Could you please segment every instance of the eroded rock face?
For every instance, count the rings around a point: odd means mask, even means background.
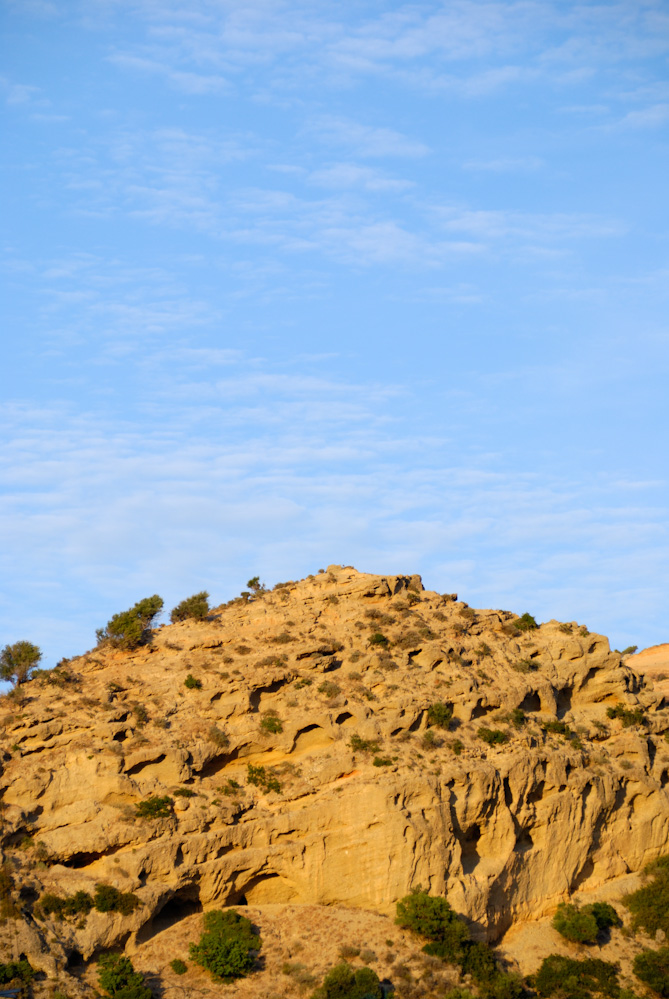
[[[206,623],[187,622],[157,629],[151,645],[131,654],[99,649],[71,661],[53,675],[26,684],[24,705],[5,703],[2,786],[4,855],[26,897],[21,947],[36,965],[123,944],[130,950],[180,918],[213,906],[285,902],[353,906],[389,913],[397,900],[418,884],[448,898],[482,936],[495,940],[514,920],[541,915],[578,888],[590,888],[634,870],[667,850],[669,839],[669,715],[662,695],[610,650],[606,639],[573,625],[551,621],[534,630],[519,631],[516,614],[473,610],[454,596],[424,591],[417,576],[380,577],[333,565],[328,572],[216,610]],[[32,919],[30,902],[46,891],[70,894],[101,882],[136,893],[144,904],[128,916],[93,913],[79,922]],[[168,818],[137,818],[138,802],[166,794],[172,801]],[[645,724],[628,726],[606,714],[615,705],[644,711]],[[454,718],[447,730],[431,724],[430,705],[450,706]],[[507,741],[488,746],[480,729],[502,732]],[[184,686],[188,673],[201,682],[201,690]]]

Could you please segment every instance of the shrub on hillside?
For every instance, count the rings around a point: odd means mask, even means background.
[[[377,974],[369,967],[360,968],[354,971],[348,963],[341,963],[331,969],[325,977],[323,983],[313,994],[312,999],[383,999],[384,992],[381,987]]]
[[[193,961],[210,972],[216,980],[229,981],[247,975],[252,969],[262,945],[262,939],[254,933],[251,921],[234,910],[229,910],[212,910],[204,914],[204,930],[198,944],[190,943],[190,956]]]
[[[101,883],[96,885],[95,894],[93,898],[93,904],[96,910],[100,912],[118,912],[123,915],[128,915],[135,911],[141,904],[140,900],[134,893],[128,892],[122,892],[114,886]]]
[[[501,730],[494,730],[483,726],[478,729],[478,735],[483,741],[492,746],[498,744],[502,744],[508,742],[509,738],[508,734]]]
[[[632,914],[632,927],[636,929],[641,927],[651,936],[661,929],[669,938],[669,855],[657,859],[646,866],[643,872],[644,883],[638,890],[625,896],[622,901]]]
[[[580,960],[554,955],[550,955],[544,959],[540,968],[534,978],[534,987],[539,996],[546,997],[557,996],[561,999],[588,999],[592,996],[601,996],[618,999],[620,992],[617,975],[618,971],[616,965],[596,958],[588,958]]]
[[[430,896],[426,891],[416,890],[396,903],[396,923],[400,926],[408,929],[430,941],[424,948],[426,952],[450,961],[460,961],[463,955],[465,941],[469,941],[469,932],[467,926],[458,916],[445,898]]]
[[[635,975],[648,986],[665,999],[669,996],[669,946],[665,946],[655,951],[647,949],[636,955],[633,966]]]
[[[172,816],[172,810],[173,800],[168,796],[153,796],[140,802],[136,806],[136,816],[142,818],[165,818]]]
[[[614,719],[620,719],[624,727],[629,727],[633,725],[642,725],[646,723],[645,713],[642,708],[627,709],[622,704],[618,704],[614,707],[610,706],[607,709],[607,717]]]
[[[157,594],[138,602],[129,610],[114,615],[103,629],[97,629],[96,634],[98,645],[107,645],[128,651],[137,648],[149,640],[151,628],[155,619],[163,608],[163,601]]]
[[[524,632],[537,629],[538,625],[534,617],[530,614],[526,612],[513,622],[516,629]]]
[[[35,975],[35,971],[31,966],[28,960],[24,958],[17,961],[10,961],[6,963],[0,962],[0,984],[6,984],[15,981],[20,981],[29,986]]]
[[[35,645],[27,641],[19,641],[11,645],[6,645],[0,652],[0,679],[12,682],[16,687],[29,680],[31,674],[36,668],[42,656],[41,650]]]
[[[453,706],[439,702],[435,702],[428,709],[428,713],[427,717],[428,725],[433,725],[448,730],[453,716]]]
[[[209,613],[209,593],[206,591],[202,591],[181,601],[170,613],[170,622],[175,623],[190,619],[201,620],[207,617]]]
[[[188,689],[202,689],[202,681],[189,673],[184,681],[184,686]]]
[[[153,994],[145,983],[143,974],[135,971],[131,961],[128,957],[113,953],[107,953],[100,956],[97,967],[99,984],[102,989],[115,999],[153,999]]]
[[[552,922],[553,927],[564,937],[572,942],[592,944],[596,942],[599,934],[614,926],[620,925],[621,921],[615,909],[607,903],[598,902],[580,908],[577,904],[560,904]]]
[[[170,967],[175,974],[182,975],[188,971],[186,963],[182,960],[178,958],[174,958],[174,959],[170,961]]]

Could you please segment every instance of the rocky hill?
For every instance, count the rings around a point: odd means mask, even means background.
[[[528,615],[470,608],[455,595],[425,591],[419,576],[377,576],[334,565],[325,572],[217,607],[206,620],[158,627],[150,643],[131,653],[100,647],[24,685],[22,697],[2,697],[2,772],[0,778],[3,861],[12,874],[0,939],[8,956],[23,954],[50,974],[79,969],[104,949],[124,947],[130,955],[154,950],[203,909],[246,904],[254,911],[305,913],[304,907],[342,907],[391,915],[396,901],[418,885],[447,898],[482,940],[497,941],[513,926],[541,917],[575,892],[599,889],[635,872],[668,849],[669,830],[669,701],[601,637],[574,623],[534,623]],[[45,894],[93,893],[100,883],[137,896],[139,907],[62,920],[39,911]]]

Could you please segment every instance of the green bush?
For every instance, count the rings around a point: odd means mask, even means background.
[[[277,778],[270,773],[267,772],[265,766],[255,766],[248,763],[247,772],[247,783],[260,787],[266,792],[274,791],[280,794],[281,786]]]
[[[196,796],[196,792],[189,788],[183,787],[179,787],[173,792],[175,796],[178,796],[189,799]]]
[[[15,980],[19,980],[23,982],[27,985],[32,981],[35,975],[35,971],[31,966],[28,960],[24,959],[17,961],[11,961],[6,963],[0,962],[0,984],[6,984]]]
[[[182,960],[178,958],[174,958],[170,963],[170,967],[172,971],[179,975],[183,975],[188,971],[186,963]]]
[[[55,894],[47,893],[41,896],[39,900],[39,910],[44,916],[55,915],[58,919],[81,914],[87,915],[94,908],[94,900],[88,892],[80,890],[73,895],[61,897]]]
[[[498,744],[502,744],[508,742],[509,738],[508,734],[501,730],[494,730],[483,726],[478,729],[478,735],[483,741],[492,746]]]
[[[375,632],[370,636],[369,640],[369,644],[373,646],[380,646],[385,648],[389,645],[389,641],[386,636],[379,632]]]
[[[353,752],[379,752],[379,743],[375,740],[368,740],[362,739],[358,734],[352,734],[349,745]]]
[[[542,728],[546,731],[555,734],[562,735],[567,738],[571,737],[573,733],[567,724],[560,720],[551,720],[553,721],[542,722]]]
[[[96,885],[95,894],[93,898],[93,904],[96,910],[103,913],[110,912],[118,912],[124,915],[128,915],[135,911],[141,904],[139,898],[133,893],[128,892],[123,893],[113,886],[102,883]]]
[[[632,926],[635,930],[640,927],[653,937],[661,929],[669,938],[669,855],[659,858],[644,867],[642,887],[621,899],[632,914]]]
[[[373,766],[378,767],[392,766],[393,761],[389,757],[384,757],[376,756],[373,760]]]
[[[646,722],[645,714],[642,708],[627,709],[622,704],[618,704],[614,707],[609,706],[606,712],[608,717],[612,719],[620,719],[624,727],[629,727],[633,725],[644,725]]]
[[[103,629],[97,629],[96,634],[98,645],[107,645],[127,651],[137,648],[148,641],[154,620],[163,608],[163,601],[157,594],[138,602],[127,611],[114,615]]]
[[[426,952],[452,962],[460,961],[464,955],[465,942],[469,940],[469,929],[453,910],[445,898],[430,896],[426,891],[416,890],[396,903],[396,924],[430,940],[424,948]]]
[[[526,612],[513,622],[516,629],[524,632],[537,629],[538,625],[534,617]]]
[[[589,912],[573,904],[560,904],[552,921],[553,927],[566,939],[579,943],[595,943],[599,930],[595,917]]]
[[[253,931],[252,923],[245,917],[240,915],[236,910],[212,910],[204,914],[204,930],[198,944],[190,943],[190,956],[193,961],[210,972],[216,980],[229,981],[243,976],[252,970],[258,953],[262,946],[262,940]]]
[[[539,996],[548,997],[555,995],[562,999],[587,999],[594,995],[618,999],[620,992],[617,975],[617,968],[614,964],[595,958],[589,958],[578,960],[557,955],[550,955],[544,959],[540,968],[534,979],[534,987]]]
[[[145,983],[143,974],[135,971],[130,958],[114,953],[108,953],[100,956],[97,967],[98,979],[101,988],[115,999],[153,999],[153,994]]]
[[[439,702],[431,704],[428,709],[428,713],[427,717],[428,725],[433,725],[448,730],[451,721],[453,716],[453,710],[452,706]]]
[[[669,997],[669,946],[665,946],[655,951],[647,949],[636,955],[633,967],[635,975],[643,982],[662,997]]]
[[[142,818],[163,818],[172,816],[172,810],[173,800],[168,796],[153,796],[136,804],[136,816]]]
[[[346,963],[341,963],[330,970],[325,977],[322,985],[313,993],[313,999],[383,999],[384,994],[377,975],[371,968],[365,967],[354,970]]]
[[[208,599],[210,594],[206,591],[202,591],[187,598],[180,602],[170,613],[170,622],[175,623],[189,619],[201,620],[207,617],[210,609]]]
[[[333,681],[325,680],[317,688],[318,692],[329,698],[334,698],[341,692],[341,688]]]
[[[0,652],[0,679],[11,682],[18,686],[30,679],[30,675],[36,668],[42,656],[41,650],[35,645],[27,641],[19,641],[11,645],[6,645]]]
[[[199,690],[202,689],[202,681],[189,673],[184,681],[184,686],[189,689],[195,689]]]
[[[283,732],[283,726],[281,720],[276,715],[267,713],[262,719],[260,725],[261,728],[266,731],[273,734],[279,734]]]

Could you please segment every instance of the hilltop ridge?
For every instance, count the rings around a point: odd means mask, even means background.
[[[327,571],[213,608],[207,619],[159,626],[148,644],[128,653],[101,646],[26,684],[23,705],[3,697],[1,793],[3,858],[12,862],[24,912],[6,945],[48,970],[61,970],[115,946],[134,954],[184,919],[213,906],[343,906],[386,914],[417,884],[448,898],[480,938],[496,941],[517,921],[540,917],[576,891],[593,889],[635,872],[665,851],[669,840],[669,710],[664,697],[600,636],[577,624],[551,621],[536,626],[530,615],[470,608],[455,595],[426,591],[417,575],[380,576],[333,565]],[[93,912],[78,924],[31,916],[33,904],[46,892],[92,891],[100,882],[137,895],[142,905],[125,915]],[[159,799],[154,815],[141,803]]]

